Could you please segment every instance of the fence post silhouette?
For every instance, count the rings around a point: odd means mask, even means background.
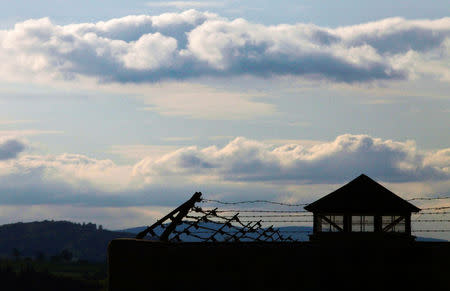
[[[143,231],[136,235],[136,239],[142,239],[149,233],[154,236],[156,235],[153,231],[156,227],[164,225],[162,224],[169,219],[172,221],[160,237],[160,240],[164,241],[168,241],[168,237],[170,234],[188,213],[190,209],[194,207],[195,203],[200,202],[202,193],[197,191],[190,199],[155,223]]]

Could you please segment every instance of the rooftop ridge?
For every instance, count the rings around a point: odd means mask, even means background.
[[[365,174],[362,174],[334,191],[310,204],[304,207],[306,210],[314,212],[319,211],[350,212],[418,212],[420,209],[397,195]]]

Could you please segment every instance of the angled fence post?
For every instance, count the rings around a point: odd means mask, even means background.
[[[172,221],[164,231],[160,237],[160,241],[167,241],[170,234],[188,213],[191,208],[195,206],[195,203],[200,202],[202,193],[197,191],[190,199],[162,218],[152,225],[148,227],[143,231],[136,235],[136,239],[142,239],[149,233],[155,236],[156,235],[153,230],[157,227],[162,225],[162,224],[169,219]]]

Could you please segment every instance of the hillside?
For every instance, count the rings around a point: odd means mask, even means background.
[[[106,249],[109,242],[113,239],[121,237],[133,237],[131,233],[117,232],[105,230],[92,223],[82,224],[65,221],[43,221],[39,222],[19,223],[8,224],[0,226],[0,256],[10,256],[14,255],[13,251],[15,248],[15,255],[23,257],[45,257],[49,259],[59,255],[65,250],[70,252],[69,256],[75,259],[93,261],[102,261],[106,260]]]
[[[283,236],[289,236],[296,240],[301,241],[305,241],[309,240],[308,233],[312,233],[312,227],[304,226],[287,226],[285,227],[275,227],[280,231]],[[136,234],[146,229],[146,226],[139,226],[141,227],[136,227],[119,230],[121,232],[131,233]],[[212,223],[202,223],[202,225],[206,226],[212,229],[219,229],[220,225]],[[193,241],[198,241],[196,238],[182,235],[181,238],[182,241],[190,242]],[[160,235],[162,232],[161,226],[154,229],[154,230],[157,235]],[[177,228],[182,229],[186,227],[186,225],[181,225]]]
[[[283,227],[275,227],[285,236],[289,236],[298,241],[308,241],[309,239],[308,233],[312,233],[312,227],[306,226],[285,226]],[[139,226],[141,227],[136,227],[119,230],[117,231],[122,232],[136,234],[146,229],[146,226]],[[416,241],[440,242],[444,242],[447,240],[427,237],[416,237]],[[193,241],[198,241],[194,238],[185,236],[182,236],[181,239],[188,242]],[[158,227],[154,230],[157,235],[162,234],[162,228]],[[208,224],[207,226],[210,228],[218,228],[218,224]],[[179,227],[183,229],[183,226]]]

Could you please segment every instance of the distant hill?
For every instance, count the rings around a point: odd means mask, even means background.
[[[29,257],[44,256],[48,258],[59,255],[64,250],[69,251],[73,257],[81,260],[96,261],[101,261],[106,260],[106,251],[108,243],[113,239],[121,237],[133,237],[133,234],[122,232],[109,231],[101,228],[92,223],[82,224],[65,221],[42,221],[40,222],[18,223],[8,224],[0,226],[0,256],[13,256],[13,248],[22,257]]]
[[[425,237],[416,237],[416,241],[420,241],[435,242],[445,242],[448,240],[440,239]]]
[[[312,232],[312,227],[302,226],[289,226],[287,227],[277,227],[276,229],[280,230],[282,235],[287,237],[289,236],[294,239],[301,241],[305,241],[309,240],[308,234]],[[146,229],[146,226],[139,226],[141,227],[136,227],[119,230],[117,231],[136,234]],[[213,229],[217,229],[221,226],[219,224],[211,223],[202,223],[203,225]],[[182,241],[186,241],[188,242],[195,241],[199,241],[192,237],[185,236],[181,236]],[[161,227],[158,227],[154,230],[157,235],[160,235],[163,231]],[[186,226],[181,225],[177,228],[182,229]]]
[[[286,226],[284,227],[276,227],[276,229],[280,230],[281,234],[285,236],[290,236],[294,239],[300,241],[308,241],[309,239],[308,233],[312,233],[312,227],[304,226]],[[146,229],[148,226],[138,226],[140,227],[126,228],[128,229],[119,230],[117,231],[129,233],[136,234]],[[416,241],[444,242],[447,240],[425,237],[416,237]],[[195,241],[195,239],[188,237],[182,237],[182,241]],[[155,229],[155,233],[158,235],[162,233],[162,229],[159,227]],[[208,227],[213,228],[218,228],[218,224],[208,224]]]

